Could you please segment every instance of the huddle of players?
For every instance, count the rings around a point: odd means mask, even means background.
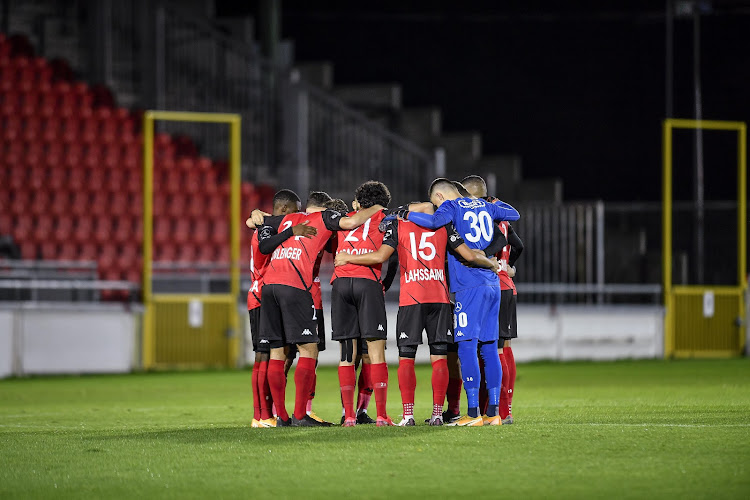
[[[378,426],[395,425],[386,413],[388,374],[384,351],[387,334],[384,295],[398,265],[401,271],[397,337],[399,352],[398,376],[404,412],[400,425],[414,425],[413,408],[416,383],[413,358],[426,330],[432,363],[433,410],[429,425],[479,426],[512,423],[510,408],[511,383],[502,374],[503,345],[498,346],[498,317],[506,327],[501,335],[514,336],[515,311],[509,311],[515,290],[510,291],[505,317],[500,314],[500,283],[513,284],[508,269],[523,248],[518,238],[515,253],[508,242],[512,229],[506,221],[519,219],[518,211],[498,200],[474,198],[461,184],[438,178],[429,188],[430,202],[401,207],[391,214],[384,210],[391,200],[386,186],[376,181],[366,182],[355,191],[354,213],[342,214],[346,207],[340,200],[331,200],[322,192],[311,193],[305,213],[300,212],[300,200],[292,191],[282,190],[274,198],[273,215],[255,211],[247,225],[260,227],[251,240],[252,287],[247,297],[256,362],[253,369],[254,427],[332,425],[315,416],[311,406],[315,388],[315,370],[318,351],[325,348],[318,271],[323,250],[335,254],[332,282],[332,339],[341,342],[339,377],[343,410],[342,426],[373,422],[366,414],[370,391],[375,393]],[[284,399],[291,344],[300,355],[295,375],[296,396],[293,415],[287,415]],[[357,359],[363,358],[357,415],[353,409]],[[464,180],[476,194],[487,197],[483,179],[473,176]],[[468,397],[468,416],[458,416],[458,403],[462,380]],[[487,406],[479,409],[480,380],[485,382]],[[381,265],[389,259],[388,275],[381,282]],[[455,317],[449,293],[456,293]],[[442,412],[447,391],[450,408]],[[478,353],[485,367],[481,374]],[[505,397],[501,411],[501,387]],[[455,353],[461,362],[460,376]],[[450,278],[446,275],[446,259]]]

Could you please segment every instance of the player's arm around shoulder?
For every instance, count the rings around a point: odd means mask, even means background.
[[[360,210],[351,216],[345,217],[341,217],[338,223],[340,230],[349,230],[354,229],[365,223],[366,221],[379,212],[386,208],[378,204],[371,207]]]
[[[389,221],[386,226],[382,244],[379,249],[374,252],[358,255],[350,254],[346,252],[341,252],[337,253],[334,259],[334,265],[337,267],[350,264],[369,266],[380,264],[389,259],[394,252],[397,245],[397,221]]]

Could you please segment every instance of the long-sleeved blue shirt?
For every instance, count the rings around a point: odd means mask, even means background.
[[[482,199],[458,198],[459,199],[445,201],[433,215],[414,212],[409,213],[408,220],[421,226],[433,229],[452,223],[469,248],[484,250],[492,240],[494,232],[494,221],[506,220],[513,221],[520,219],[520,215],[517,210],[508,204],[500,201],[493,203],[489,203]],[[449,256],[450,287],[453,292],[482,285],[499,286],[497,275],[488,269],[467,267],[462,264],[453,256]]]

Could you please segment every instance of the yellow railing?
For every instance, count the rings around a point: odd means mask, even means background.
[[[663,122],[663,205],[662,209],[663,279],[665,314],[665,357],[700,357],[740,355],[744,351],[745,343],[744,323],[745,319],[745,295],[747,291],[747,241],[746,229],[747,221],[746,124],[741,122],[704,120],[668,119]],[[672,159],[672,129],[698,129],[732,131],[737,132],[737,270],[736,283],[729,286],[674,286],[672,278],[672,182],[673,178]],[[707,313],[703,304],[708,293],[712,301],[711,314]]]
[[[240,133],[241,119],[239,114],[162,111],[145,111],[143,118],[143,275],[142,291],[144,308],[142,348],[142,363],[144,368],[217,365],[232,365],[236,363],[239,353],[239,320],[237,306],[240,282],[240,147]],[[154,121],[169,121],[228,124],[230,136],[229,166],[230,190],[230,293],[205,295],[197,294],[154,294],[152,289],[153,267],[153,179],[154,157]],[[187,325],[187,308],[192,300],[206,305],[204,319],[200,327]],[[226,357],[216,355],[217,345],[226,351]],[[188,345],[189,341],[195,344],[191,349]]]

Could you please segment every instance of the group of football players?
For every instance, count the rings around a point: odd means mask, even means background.
[[[360,424],[395,425],[385,410],[389,379],[384,349],[388,333],[384,294],[400,270],[399,306],[395,332],[399,354],[398,380],[404,409],[400,426],[414,426],[415,356],[425,331],[432,365],[433,411],[427,422],[431,425],[470,426],[510,424],[515,366],[510,340],[516,336],[514,265],[524,246],[509,223],[521,217],[513,207],[488,195],[484,179],[472,175],[459,182],[438,178],[429,186],[429,202],[407,204],[389,212],[391,195],[382,182],[367,181],[356,189],[351,212],[345,203],[319,191],[310,194],[303,212],[300,198],[291,190],[280,190],[273,198],[273,214],[255,210],[246,225],[256,230],[251,240],[251,286],[247,299],[255,360],[252,377],[254,408],[252,427],[332,426],[313,412],[318,353],[326,348],[319,271],[324,252],[334,255],[331,300],[331,339],[340,342],[339,380],[342,409],[341,425],[347,427]],[[288,370],[296,357],[294,411],[290,414],[286,411],[285,394]],[[467,414],[460,416],[459,405],[462,384],[467,396]],[[377,412],[374,421],[367,413],[371,394],[375,396]],[[382,275],[382,264],[388,261],[386,274]],[[442,410],[447,395],[449,408]]]

